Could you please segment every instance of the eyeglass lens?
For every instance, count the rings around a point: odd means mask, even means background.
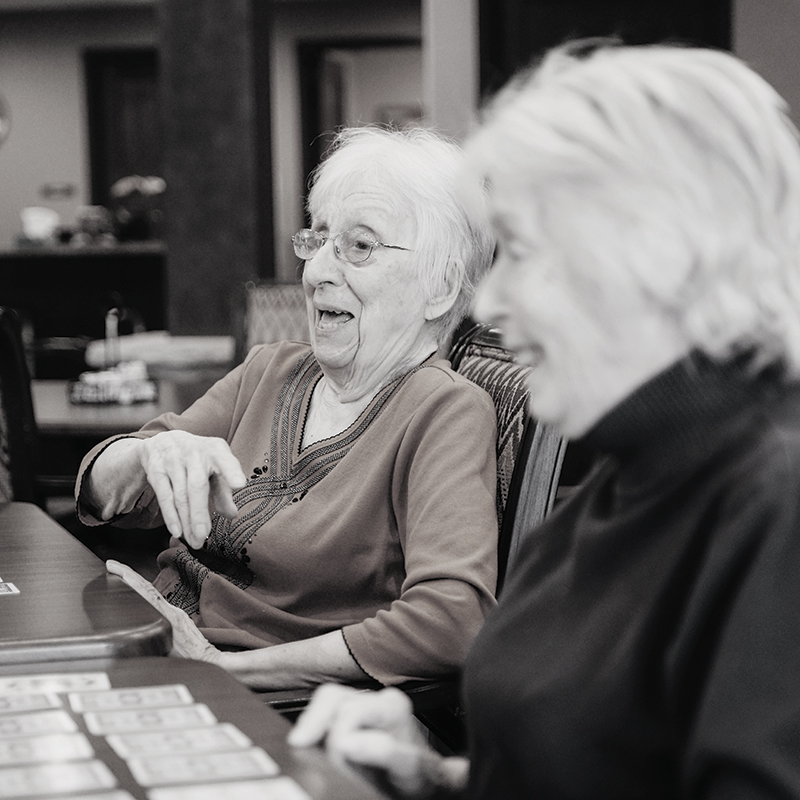
[[[360,263],[368,259],[378,242],[363,231],[352,230],[342,232],[333,237],[334,246],[337,254],[346,261],[353,263]],[[293,236],[294,249],[297,256],[302,259],[307,260],[313,258],[329,238],[311,229],[303,229]]]

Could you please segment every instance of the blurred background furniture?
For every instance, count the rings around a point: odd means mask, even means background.
[[[237,352],[236,360],[240,363],[253,345],[275,343],[283,340],[310,342],[304,289],[301,283],[281,283],[270,281],[248,281],[244,286],[243,315],[236,326]]]
[[[157,241],[114,245],[77,247],[61,246],[21,248],[0,251],[0,304],[15,309],[30,330],[32,356],[31,371],[36,378],[75,378],[85,369],[84,350],[89,340],[103,338],[106,312],[113,307],[129,308],[141,327],[147,330],[164,330],[167,325],[167,302],[164,247]]]
[[[30,376],[22,339],[22,330],[20,318],[14,310],[0,306],[0,503],[15,500],[43,504],[43,497],[36,483],[36,475],[38,455],[38,438],[30,387]]]

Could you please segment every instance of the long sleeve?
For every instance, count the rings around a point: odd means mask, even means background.
[[[416,416],[398,450],[392,494],[392,506],[405,559],[405,570],[400,597],[384,610],[358,624],[346,627],[343,632],[353,655],[366,672],[383,683],[453,671],[461,665],[467,648],[492,607],[496,575],[496,517],[490,506],[495,490],[495,423],[493,409],[475,404],[470,393],[442,391],[442,398],[429,397]],[[398,675],[397,652],[408,653],[405,673]]]

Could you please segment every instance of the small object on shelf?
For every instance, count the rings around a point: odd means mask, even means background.
[[[68,382],[69,401],[74,404],[113,404],[126,405],[155,402],[158,398],[158,383],[147,377],[146,365],[140,361],[122,362],[113,368],[97,371],[82,372],[78,380]]]

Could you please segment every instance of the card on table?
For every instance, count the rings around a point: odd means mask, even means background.
[[[63,707],[60,699],[54,694],[46,692],[39,692],[37,693],[0,695],[0,715],[8,713],[14,713],[59,708]]]
[[[6,766],[88,759],[95,754],[92,745],[83,733],[56,733],[51,734],[0,740],[0,767]]]
[[[90,732],[95,735],[105,735],[118,733],[151,730],[188,728],[212,725],[217,722],[216,718],[208,707],[202,703],[189,706],[179,706],[160,709],[156,708],[92,712],[84,713],[84,719]]]
[[[0,768],[0,798],[22,798],[36,795],[60,793],[65,794],[113,788],[117,783],[115,776],[105,764],[97,759],[90,761],[57,763],[23,767]]]
[[[310,796],[292,779],[286,776],[280,777],[220,784],[221,783],[173,787],[165,787],[153,789],[148,792],[148,800],[311,800]]]
[[[69,694],[69,699],[72,710],[79,713],[123,709],[146,708],[160,708],[166,706],[190,705],[194,702],[191,694],[185,685],[163,685],[159,686],[138,687],[75,693]]]
[[[203,781],[226,780],[234,780],[239,778],[274,777],[280,772],[274,760],[259,748],[251,748],[247,750],[222,753],[186,754],[171,754],[149,757],[133,758],[127,762],[131,773],[140,785],[147,787]]]
[[[111,688],[110,680],[106,672],[91,672],[87,673],[63,674],[65,673],[4,677],[0,677],[0,695],[13,694],[24,694],[41,692],[64,693],[72,691],[107,690]]]
[[[0,716],[0,739],[14,737],[53,733],[75,732],[78,728],[77,724],[68,712],[62,709],[61,710],[43,711],[16,715]]]
[[[153,755],[186,753],[223,752],[248,748],[253,746],[251,740],[232,724],[224,723],[215,726],[182,730],[155,731],[151,730],[135,733],[107,735],[107,742],[122,759],[134,757]]]

